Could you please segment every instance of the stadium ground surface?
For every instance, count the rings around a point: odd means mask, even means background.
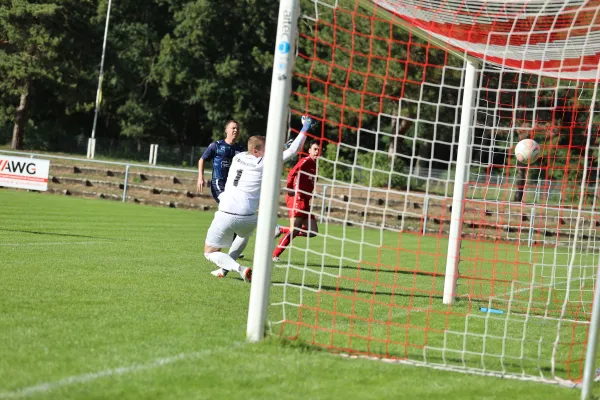
[[[396,398],[405,399],[579,399],[579,391],[556,386],[446,372],[366,360],[349,360],[316,350],[297,342],[270,340],[256,345],[244,342],[249,289],[237,276],[219,280],[208,274],[212,267],[202,256],[202,242],[213,214],[56,196],[1,189],[0,194],[0,373],[0,399],[29,398],[108,398],[131,399],[148,398],[307,399],[357,398],[366,399]],[[303,266],[305,252],[292,251],[292,262]],[[251,265],[253,240],[247,249],[244,264]],[[275,270],[274,279],[281,279],[282,272]],[[274,291],[272,300],[277,301],[278,292]],[[312,264],[321,263],[316,256]],[[318,247],[318,239],[310,243]],[[305,239],[297,239],[300,246]]]

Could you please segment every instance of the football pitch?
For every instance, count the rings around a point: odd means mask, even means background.
[[[203,399],[322,399],[345,398],[368,399],[578,399],[579,390],[528,382],[469,375],[360,359],[349,360],[301,345],[273,339],[257,344],[245,343],[245,331],[250,286],[236,276],[216,279],[208,273],[214,268],[202,255],[203,240],[213,213],[144,206],[6,190],[0,191],[0,399],[36,398]],[[252,239],[242,264],[251,266],[254,243]]]

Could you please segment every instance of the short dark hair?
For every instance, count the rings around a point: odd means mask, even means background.
[[[238,125],[238,126],[240,125],[239,122],[233,119],[231,119],[227,121],[225,125],[225,128],[227,128],[227,127],[230,123],[234,123]]]
[[[309,149],[314,145],[316,145],[320,147],[321,145],[320,141],[318,140],[311,140],[309,143],[308,149]]]

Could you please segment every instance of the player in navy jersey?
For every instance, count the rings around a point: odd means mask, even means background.
[[[202,156],[198,163],[199,173],[197,185],[197,191],[202,192],[206,183],[204,176],[205,162],[212,162],[213,166],[211,182],[211,193],[216,202],[219,203],[219,197],[225,188],[231,162],[234,156],[239,153],[246,151],[246,147],[236,143],[239,133],[239,124],[234,119],[227,122],[225,130],[226,138],[212,143],[208,147]]]

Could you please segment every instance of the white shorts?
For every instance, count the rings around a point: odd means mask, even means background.
[[[218,248],[229,248],[233,242],[234,234],[243,238],[247,238],[251,236],[257,225],[257,215],[244,216],[231,214],[220,211],[217,211],[214,216],[213,220],[208,230],[207,235],[205,240],[205,244],[211,247]]]

